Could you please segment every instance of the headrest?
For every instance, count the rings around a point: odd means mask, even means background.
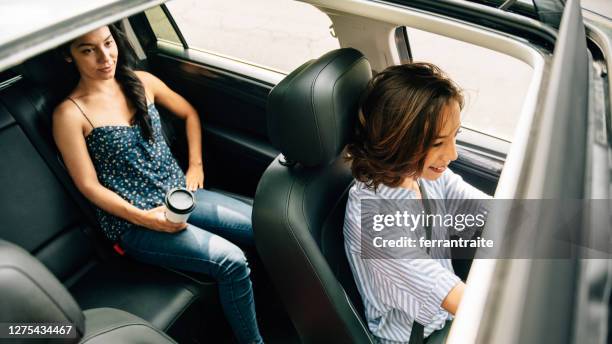
[[[64,61],[56,51],[49,51],[31,58],[14,68],[15,72],[23,76],[24,80],[29,87],[35,87],[45,95],[45,99],[52,108],[68,95],[78,82],[78,74],[74,68]],[[50,117],[51,112],[47,113]]]
[[[27,252],[19,247],[6,241],[0,240],[0,295],[2,295],[2,307],[0,307],[0,322],[18,322],[41,323],[47,322],[60,323],[71,323],[75,328],[77,336],[68,342],[78,342],[84,332],[84,316],[76,302],[61,283],[38,261]]]
[[[17,71],[32,82],[39,85],[48,85],[59,78],[65,70],[60,70],[60,67],[64,67],[65,63],[56,51],[49,51],[33,57],[25,61],[20,65],[16,67]]]
[[[359,51],[351,48],[345,48],[332,51],[315,60],[307,62],[291,73],[272,89],[268,99],[267,109],[268,131],[272,144],[281,151],[287,160],[294,161],[308,167],[327,164],[334,160],[343,149],[350,135],[354,120],[357,116],[359,98],[371,77],[371,70],[369,62]]]

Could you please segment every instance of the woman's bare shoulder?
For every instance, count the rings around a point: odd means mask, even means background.
[[[141,80],[145,81],[150,80],[150,78],[154,77],[154,75],[146,71],[142,70],[134,70],[134,72]]]
[[[55,107],[52,118],[54,124],[58,124],[62,126],[81,126],[83,120],[83,116],[77,106],[70,100],[67,98],[64,100]]]
[[[143,85],[148,98],[152,98],[154,95],[155,91],[155,86],[158,80],[159,80],[157,77],[150,73],[145,71],[135,70],[134,72],[138,78],[139,78]]]

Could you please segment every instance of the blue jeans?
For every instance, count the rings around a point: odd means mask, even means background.
[[[121,237],[121,245],[128,255],[136,259],[147,263],[203,273],[211,276],[217,280],[219,287],[220,300],[225,314],[234,332],[240,343],[262,343],[256,320],[254,299],[250,276],[250,271],[243,251],[230,241],[249,245],[253,245],[253,235],[251,223],[251,206],[230,197],[199,188],[196,192],[197,205],[187,221],[188,225],[186,229],[177,233],[167,233],[141,228],[135,228],[128,231]]]

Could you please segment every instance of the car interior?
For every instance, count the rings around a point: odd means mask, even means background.
[[[143,11],[123,20],[123,24],[135,34],[133,43],[142,51],[139,68],[153,73],[197,108],[202,120],[206,188],[220,191],[254,206],[253,223],[257,247],[244,247],[251,266],[259,324],[266,342],[277,343],[319,342],[372,343],[363,314],[363,307],[344,254],[342,228],[347,193],[352,183],[350,168],[341,156],[356,112],[359,95],[373,74],[398,59],[396,44],[388,39],[382,48],[380,36],[394,29],[399,23],[462,39],[517,57],[535,69],[519,126],[527,126],[534,109],[546,58],[537,47],[452,20],[394,7],[326,7],[325,2],[313,2],[331,17],[342,48],[305,63],[288,75],[244,73],[232,68],[232,62],[212,63],[214,58],[197,51],[187,52],[156,37]],[[82,196],[71,181],[51,136],[51,113],[67,93],[54,85],[60,74],[46,66],[58,56],[51,49],[0,73],[0,190],[0,262],[0,292],[20,319],[37,322],[70,321],[75,325],[79,341],[90,343],[177,343],[235,342],[220,305],[215,282],[206,276],[142,264],[117,251],[102,237],[93,214],[93,206]],[[490,195],[505,192],[497,188],[511,143],[468,130],[459,137],[459,158],[450,167],[465,179]],[[161,110],[166,139],[182,168],[187,165],[186,138],[182,122]],[[472,260],[453,260],[454,271],[466,281]],[[354,28],[357,21],[372,26],[369,36]],[[362,17],[370,9],[369,18]]]

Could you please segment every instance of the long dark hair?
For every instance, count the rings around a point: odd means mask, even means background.
[[[405,177],[418,177],[422,170],[427,153],[432,147],[445,119],[442,115],[443,109],[453,99],[463,109],[463,97],[461,89],[436,66],[428,63],[411,63],[387,68],[372,79],[362,95],[358,117],[355,125],[353,138],[347,147],[347,160],[351,162],[353,176],[358,180],[375,189],[381,184],[391,187],[398,187]]]
[[[136,110],[132,124],[138,124],[145,139],[150,140],[153,132],[152,125],[147,106],[144,86],[132,69],[137,60],[135,53],[124,32],[121,23],[113,23],[108,26],[118,49],[118,56],[115,74],[115,78],[119,84],[128,101]],[[70,51],[70,46],[73,40],[64,44],[58,48],[62,58],[71,56]],[[70,70],[74,77],[67,76],[69,80],[75,80],[70,89],[74,89],[79,78],[76,66],[71,64]]]

